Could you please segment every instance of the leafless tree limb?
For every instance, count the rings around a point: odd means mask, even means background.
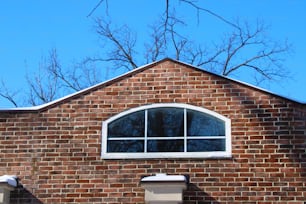
[[[197,15],[197,17],[198,23],[200,18],[199,16],[201,11],[205,12],[214,17],[215,17],[225,23],[237,29],[240,29],[240,27],[218,14],[208,9],[198,6],[197,1],[193,0],[177,0],[191,6],[192,7],[196,9]],[[164,22],[163,25],[166,31],[168,24],[169,19],[172,15],[170,13],[170,6],[171,8],[170,0],[165,0]],[[106,13],[108,13],[108,0],[99,0],[97,3],[89,13],[87,16],[88,17],[92,16],[93,13],[101,6],[104,1],[106,5]]]
[[[49,53],[48,57],[42,58],[39,64],[38,72],[34,74],[27,74],[26,78],[28,86],[28,93],[26,99],[26,103],[33,106],[49,102],[54,100],[62,96],[67,93],[72,92],[78,91],[87,87],[95,84],[102,81],[98,79],[98,73],[95,67],[88,67],[88,65],[82,62],[73,66],[69,69],[63,69],[59,61],[56,49],[52,49]],[[18,92],[13,92],[7,89],[3,80],[0,89],[0,96],[6,99],[10,102],[16,107],[18,106],[17,101],[15,98]]]
[[[164,31],[168,30],[167,29],[168,22],[169,18],[169,9],[170,5],[169,0],[166,0],[165,16],[164,25]]]
[[[52,49],[49,54],[49,61],[48,66],[45,67],[48,74],[52,76],[59,81],[60,87],[58,88],[62,88],[64,87],[70,91],[78,91],[87,87],[91,85],[93,85],[99,82],[100,80],[96,77],[100,74],[98,72],[94,66],[89,66],[89,62],[85,61],[79,62],[80,63],[75,63],[68,69],[63,69],[59,61],[58,56],[56,49]]]
[[[222,42],[218,43],[207,44],[207,39],[200,39],[203,41],[197,41],[187,35],[181,28],[187,24],[182,18],[178,18],[172,10],[172,1],[166,0],[166,7],[164,12],[158,22],[152,26],[149,40],[144,43],[145,47],[143,57],[137,55],[136,49],[137,43],[137,36],[125,25],[114,29],[111,23],[100,19],[96,19],[95,23],[98,36],[104,44],[103,47],[107,51],[96,57],[88,57],[83,60],[71,66],[64,68],[61,64],[58,57],[56,49],[51,50],[47,59],[41,62],[39,66],[39,73],[31,77],[27,76],[29,87],[29,104],[35,105],[51,101],[58,97],[71,92],[80,90],[101,81],[98,76],[96,65],[103,62],[103,67],[128,71],[138,67],[137,59],[144,59],[148,63],[152,62],[165,57],[172,57],[178,60],[182,60],[188,63],[216,73],[222,75],[229,76],[245,70],[253,74],[256,82],[286,77],[286,72],[282,65],[282,57],[290,50],[290,46],[286,43],[281,43],[275,42],[267,38],[264,34],[267,29],[262,22],[251,26],[247,24],[240,25],[239,21],[234,23],[229,21],[223,17],[205,8],[198,6],[197,1],[191,0],[176,0],[196,9],[198,17],[200,12],[206,12],[234,28],[232,33],[226,34]],[[2,86],[0,86],[0,96],[11,102],[14,106],[18,105],[15,98],[16,93],[10,92],[2,81]],[[108,4],[107,0],[100,0],[88,16],[91,16],[102,3]],[[142,50],[137,47],[137,50]]]
[[[106,58],[102,58],[99,60],[104,61],[110,61],[114,62],[117,67],[117,68],[122,67],[128,70],[134,69],[138,67],[134,59],[134,55],[136,52],[134,49],[136,42],[136,34],[131,33],[130,29],[126,26],[122,26],[122,27],[118,29],[114,29],[114,30],[110,28],[110,23],[108,23],[100,19],[97,19],[96,22],[97,28],[96,26],[96,31],[99,36],[105,40],[107,40],[111,42],[113,47],[108,53],[108,57]]]
[[[253,30],[247,25],[242,29],[237,32],[234,32],[228,39],[223,50],[226,56],[224,61],[222,70],[221,74],[227,76],[239,69],[243,67],[253,69],[256,73],[269,80],[273,79],[275,77],[284,77],[285,75],[283,68],[281,65],[279,56],[286,54],[290,49],[290,45],[286,44],[288,43],[281,44],[273,42],[266,38],[263,34],[265,30],[265,26],[259,22]]]
[[[105,1],[103,0],[99,0],[99,1],[96,5],[89,13],[87,16],[88,17],[89,17],[99,8],[97,7],[101,7],[99,6]],[[108,12],[108,0],[105,0],[106,6],[107,7],[106,12]]]
[[[18,92],[13,92],[7,88],[3,80],[1,80],[0,92],[0,96],[6,99],[16,107],[18,107],[18,104],[15,98],[15,96],[16,96]]]
[[[170,34],[171,41],[175,51],[175,59],[179,61],[182,54],[183,51],[184,53],[184,48],[185,48],[188,42],[188,40],[182,36],[177,33],[175,29],[175,24],[176,26],[177,21],[175,21],[169,25],[169,27],[168,31]]]
[[[58,60],[58,57],[56,49],[52,49],[50,53],[49,54],[49,65],[46,66],[47,71],[56,79],[57,79],[61,80],[65,87],[69,88],[75,91],[77,91],[81,89],[82,88],[75,76],[76,69],[72,70],[71,74],[65,73],[64,73],[60,64]],[[69,76],[70,74],[70,78]]]
[[[29,87],[29,103],[34,106],[40,104],[49,102],[55,99],[57,95],[58,87],[59,85],[58,80],[56,77],[45,72],[45,67],[48,66],[46,61],[44,59],[39,65],[39,69],[38,73],[31,77],[28,75],[26,76]]]
[[[199,12],[202,11],[207,13],[213,16],[227,24],[239,30],[240,30],[240,27],[232,22],[231,22],[220,15],[208,9],[198,6],[195,2],[196,1],[190,0],[178,0],[180,1],[187,4],[191,6],[197,10],[198,22],[199,20]]]
[[[159,57],[160,56],[164,55],[166,50],[166,45],[163,40],[164,36],[156,26],[151,26],[152,30],[150,37],[152,39],[145,43],[146,50],[145,53],[146,63],[148,63],[156,61]]]

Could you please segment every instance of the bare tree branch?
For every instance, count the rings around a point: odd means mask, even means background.
[[[56,49],[52,49],[50,53],[49,54],[49,58],[50,62],[48,66],[46,66],[47,71],[56,79],[60,79],[66,87],[76,91],[80,90],[82,88],[79,83],[78,80],[73,77],[75,74],[75,70],[72,70],[72,75],[71,73],[69,78],[68,76],[70,75],[66,73],[64,73],[58,60],[58,57]]]
[[[166,8],[165,13],[164,28],[164,33],[167,29],[167,28],[169,17],[170,13],[169,15],[169,9],[170,5],[169,0],[166,0]]]
[[[258,23],[254,26],[246,23],[242,25],[238,21],[234,23],[215,13],[206,8],[200,7],[198,1],[192,0],[176,0],[190,6],[197,11],[198,21],[200,17],[200,12],[205,12],[213,16],[232,27],[232,33],[226,34],[221,43],[208,43],[206,39],[194,39],[186,30],[187,22],[182,18],[177,18],[175,11],[175,5],[169,0],[165,0],[166,8],[157,22],[151,28],[149,40],[145,39],[143,51],[137,44],[137,38],[136,33],[132,32],[130,28],[125,25],[117,28],[113,28],[111,23],[105,20],[96,19],[95,23],[96,33],[103,43],[103,49],[106,50],[103,54],[99,54],[95,57],[87,57],[84,60],[69,66],[62,66],[59,60],[56,49],[51,50],[47,58],[42,61],[39,66],[39,73],[31,77],[27,76],[29,88],[29,103],[35,105],[51,101],[58,97],[73,91],[78,91],[89,86],[100,82],[98,69],[96,67],[101,64],[107,69],[109,68],[127,71],[137,68],[136,59],[143,59],[143,63],[149,63],[165,57],[172,57],[225,76],[232,75],[241,71],[247,71],[249,75],[254,74],[254,79],[256,83],[265,80],[272,80],[286,77],[286,71],[282,66],[282,57],[290,50],[290,46],[286,43],[281,43],[275,42],[269,39],[264,35],[267,28],[263,23]],[[15,97],[16,93],[10,92],[5,86],[3,81],[0,87],[0,96],[11,102],[14,106],[18,105]],[[88,17],[92,15],[99,6],[104,2],[108,8],[108,0],[99,0],[97,4],[89,14]],[[142,57],[137,55],[136,48],[139,52],[144,51]]]
[[[99,6],[100,8],[100,5],[105,1],[103,0],[99,0],[99,1],[96,5],[89,13],[87,16],[87,18],[91,16],[98,8]],[[108,11],[108,0],[105,0],[106,5],[107,9],[106,10],[106,14]]]
[[[131,33],[130,29],[126,26],[122,26],[121,28],[112,30],[110,27],[110,23],[105,22],[100,19],[97,19],[96,23],[97,27],[96,31],[99,35],[102,38],[107,40],[111,42],[113,46],[112,50],[108,52],[108,57],[100,60],[108,61],[112,61],[116,63],[116,65],[122,67],[126,68],[128,70],[134,69],[138,67],[134,59],[134,54],[136,53],[134,49],[136,42],[136,35]],[[120,62],[122,63],[117,63],[115,62]]]
[[[280,45],[279,43],[275,43],[271,46],[272,42],[263,35],[265,28],[264,24],[257,24],[253,32],[248,25],[243,29],[239,30],[239,32],[234,32],[228,39],[225,50],[226,56],[224,61],[222,70],[222,74],[227,76],[239,69],[243,67],[251,68],[257,73],[261,75],[265,78],[269,80],[273,79],[275,76],[279,77],[283,77],[285,76],[283,68],[280,64],[281,59],[277,58],[280,56],[287,53],[290,49],[290,47],[287,43]],[[247,54],[247,52],[251,52],[251,54]],[[264,69],[261,67],[267,67]]]
[[[150,36],[152,40],[149,40],[149,41],[145,43],[146,50],[145,53],[146,63],[148,63],[156,61],[160,56],[165,54],[167,45],[165,44],[163,39],[164,37],[163,33],[161,33],[157,26],[151,26],[152,30],[152,32]]]
[[[100,81],[97,77],[97,73],[95,67],[88,67],[87,68],[88,64],[82,63],[76,64],[69,69],[63,69],[59,61],[56,49],[52,49],[49,53],[48,57],[42,59],[39,65],[38,69],[38,73],[32,74],[31,75],[27,74],[26,77],[29,88],[27,102],[31,105],[37,105],[49,102],[54,100],[70,92],[75,92],[97,83]],[[14,96],[6,94],[6,98],[12,102],[15,101]],[[15,106],[18,104],[15,102]]]
[[[48,66],[46,61],[44,59],[39,65],[39,71],[34,77],[30,77],[29,75],[26,76],[30,91],[29,92],[29,103],[34,106],[37,105],[44,103],[50,102],[56,98],[59,84],[57,78],[45,72],[45,67],[47,67]]]
[[[60,88],[64,87],[68,89],[70,91],[78,91],[87,87],[91,85],[93,85],[99,82],[98,77],[97,79],[98,73],[95,66],[89,66],[89,62],[85,60],[83,62],[77,63],[76,63],[69,68],[71,69],[63,69],[59,61],[56,49],[52,49],[49,54],[49,62],[48,66],[46,66],[47,73],[52,76],[56,79],[59,80]]]
[[[18,104],[15,98],[15,96],[16,96],[18,92],[13,92],[7,88],[3,80],[1,80],[0,92],[0,96],[6,99],[16,107],[18,107]]]
[[[181,53],[183,52],[186,45],[188,41],[187,39],[178,34],[175,30],[175,26],[177,22],[175,18],[174,20],[175,21],[168,26],[170,27],[168,31],[170,34],[171,41],[175,51],[175,56],[176,60],[180,60]]]
[[[239,30],[240,30],[240,27],[237,25],[231,22],[220,15],[219,15],[216,13],[208,9],[201,7],[194,3],[196,1],[188,0],[178,0],[180,1],[190,5],[191,6],[197,10],[198,22],[199,20],[199,12],[202,11],[203,11],[213,16],[227,24]]]

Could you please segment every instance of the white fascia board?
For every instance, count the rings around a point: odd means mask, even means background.
[[[223,78],[239,83],[247,86],[264,92],[281,97],[289,100],[297,102],[302,104],[306,104],[306,101],[302,101],[297,99],[288,97],[281,94],[276,93],[266,89],[256,86],[246,82],[231,78],[231,77],[226,76],[211,72],[212,71],[208,71],[200,67],[183,62],[176,60],[172,60],[185,65],[191,67],[193,67],[206,72]]]
[[[164,174],[160,173],[162,174],[157,174],[153,176],[148,176],[141,179],[141,182],[187,182],[187,180],[185,176],[181,175],[170,175]]]
[[[11,175],[2,175],[4,176],[0,176],[0,183],[5,183],[13,187],[17,187],[17,176]]]
[[[100,86],[118,78],[119,78],[142,69],[146,67],[156,63],[160,61],[156,61],[139,67],[130,71],[108,80],[97,84],[79,91],[68,95],[58,99],[45,104],[40,105],[31,107],[10,108],[6,109],[1,109],[0,107],[0,111],[37,111],[41,109],[49,106],[66,99],[82,93],[94,88]],[[221,75],[205,70],[202,68],[186,63],[176,60],[171,59],[171,60],[181,64],[183,64],[189,67],[193,67],[201,71],[205,71],[206,72],[220,77],[226,79],[242,84],[267,93],[287,99],[293,101],[303,104],[306,104],[306,102],[291,98],[288,97],[265,89],[245,82]]]
[[[125,77],[124,76],[142,69],[155,63],[157,62],[153,62],[148,64],[147,64],[137,68],[125,73],[105,81],[89,87],[76,92],[65,96],[58,99],[41,105],[30,107],[24,107],[10,108],[4,109],[0,108],[0,111],[37,111],[41,109],[45,108],[49,106],[57,103],[64,100],[82,93],[100,86],[121,77]]]

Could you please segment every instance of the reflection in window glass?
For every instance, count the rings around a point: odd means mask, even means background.
[[[137,108],[134,110],[129,110],[126,114],[122,113],[120,115],[110,119],[103,123],[103,132],[108,136],[102,139],[102,154],[110,157],[114,156],[117,158],[143,158],[141,157],[154,158],[180,157],[185,158],[192,157],[203,158],[201,157],[227,156],[231,155],[230,120],[214,112],[201,108],[191,106],[186,104],[182,105],[170,104],[155,104]]]
[[[168,108],[159,108],[149,109],[148,112],[148,137],[179,137],[177,136],[183,137],[184,135],[184,110],[180,108],[171,108],[166,107]]]
[[[200,152],[217,151],[225,151],[225,139],[207,139],[203,140],[199,139],[190,139],[189,141],[188,139],[187,146],[188,152]]]
[[[144,152],[144,141],[142,140],[109,140],[107,146],[107,151],[110,152]]]
[[[183,152],[184,150],[184,140],[148,140],[148,152]]]
[[[144,115],[144,111],[139,111],[124,116],[112,122],[108,125],[108,138],[121,137],[144,137],[144,132],[145,124],[144,119],[145,121]]]
[[[190,136],[225,136],[225,122],[217,118],[207,114],[192,110],[188,110],[187,113],[187,135]]]

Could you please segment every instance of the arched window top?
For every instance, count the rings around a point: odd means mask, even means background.
[[[185,104],[170,103],[156,104],[142,106],[125,111],[114,116],[103,122],[102,139],[102,158],[167,158],[171,157],[186,158],[229,157],[231,153],[230,126],[230,120],[224,116],[212,111],[203,108]]]
[[[128,114],[139,111],[148,109],[161,108],[165,108],[170,107],[177,108],[188,109],[200,112],[202,112],[220,119],[226,121],[224,120],[229,120],[228,118],[222,115],[210,110],[204,108],[191,105],[187,104],[175,103],[156,103],[158,104],[154,104],[146,105],[130,109],[120,113],[110,118],[106,121],[104,122],[109,122]]]

